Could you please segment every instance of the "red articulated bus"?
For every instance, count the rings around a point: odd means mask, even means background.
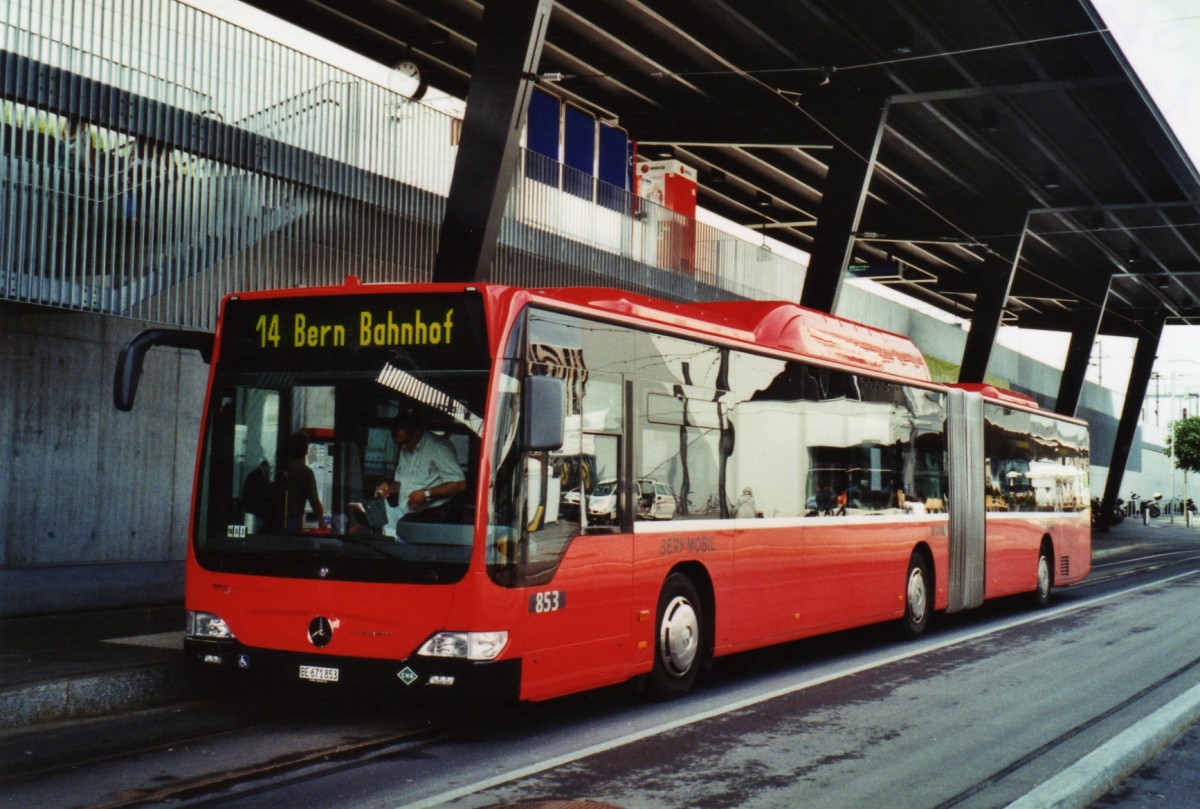
[[[986,386],[936,384],[910,340],[786,303],[750,301],[678,304],[605,288],[526,289],[484,284],[362,284],[351,276],[342,286],[239,294],[225,298],[215,336],[156,331],[139,334],[122,353],[114,396],[128,410],[144,352],[156,343],[199,348],[212,363],[198,462],[186,576],[186,657],[201,668],[344,685],[383,681],[404,692],[503,695],[534,701],[639,678],[659,698],[686,693],[706,660],[744,650],[877,622],[896,621],[915,638],[936,612],[966,610],[994,597],[1025,593],[1044,606],[1053,588],[1085,578],[1091,561],[1086,425],[1040,409],[1028,397]],[[393,419],[412,413],[454,453],[466,489],[447,499],[425,492],[408,514],[380,486],[400,479]],[[297,494],[296,433],[322,506]]]

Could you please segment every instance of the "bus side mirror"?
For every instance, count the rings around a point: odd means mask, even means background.
[[[195,350],[200,353],[205,363],[211,363],[214,344],[214,334],[206,332],[160,329],[147,329],[132,338],[121,350],[118,356],[114,378],[113,395],[114,406],[119,410],[127,412],[132,408],[146,353],[153,347],[158,345]]]
[[[530,376],[525,379],[522,417],[524,450],[537,452],[557,450],[563,445],[565,426],[565,382],[561,378],[545,376]]]

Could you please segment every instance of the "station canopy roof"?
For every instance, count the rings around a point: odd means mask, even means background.
[[[969,318],[979,292],[975,276],[987,251],[1019,260],[1005,311],[1005,323],[1067,331],[1076,312],[1105,306],[1101,333],[1137,336],[1143,323],[1165,317],[1168,324],[1200,324],[1200,177],[1089,1],[1017,2],[1010,0],[687,0],[555,0],[538,71],[540,86],[626,129],[646,158],[673,157],[698,170],[700,206],[807,251],[832,191],[863,203],[850,263],[926,303]],[[386,65],[415,61],[432,87],[466,98],[484,6],[476,0],[376,0],[347,4],[326,0],[253,0],[252,4]],[[864,196],[861,179],[840,191],[828,166],[837,143],[874,162]]]

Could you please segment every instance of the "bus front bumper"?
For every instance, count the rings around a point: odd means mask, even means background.
[[[454,658],[412,657],[402,660],[362,658],[278,651],[246,646],[234,640],[221,640],[186,637],[184,641],[185,659],[190,668],[199,672],[212,672],[261,681],[283,683],[310,683],[324,686],[358,688],[375,687],[422,696],[438,693],[453,697],[515,700],[519,698],[521,667],[520,659],[481,662]]]

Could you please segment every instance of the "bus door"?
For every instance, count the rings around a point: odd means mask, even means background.
[[[525,616],[523,698],[538,699],[627,679],[632,661],[628,640],[634,622],[629,602],[632,567],[631,538],[620,530],[624,518],[621,504],[608,493],[619,486],[623,465],[620,426],[621,408],[621,378],[581,372],[577,365],[570,373],[552,363],[533,363],[534,374],[566,378],[565,424],[563,446],[550,451],[526,453],[524,460],[524,522],[520,564]]]
[[[947,401],[947,438],[948,450],[947,469],[949,482],[948,613],[976,607],[983,603],[986,577],[985,472],[987,461],[984,447],[983,400],[978,392],[950,389]]]

